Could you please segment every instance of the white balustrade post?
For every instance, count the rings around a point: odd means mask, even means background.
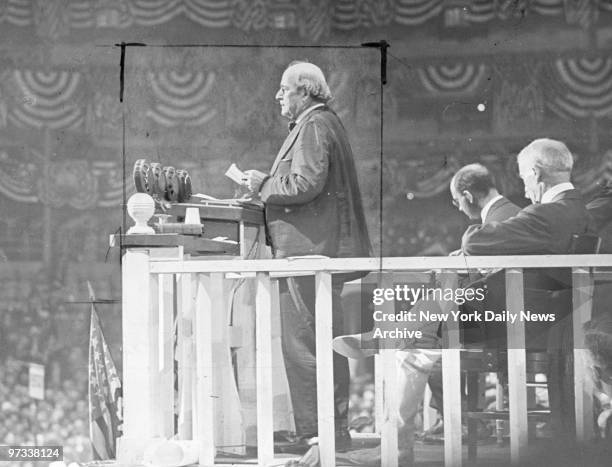
[[[317,390],[318,432],[321,467],[335,467],[335,429],[334,406],[334,380],[332,339],[333,341],[333,317],[332,277],[330,272],[318,272],[315,276],[316,289],[315,314],[315,324],[317,367],[316,365]]]
[[[197,427],[196,438],[199,448],[199,465],[210,466],[214,465],[215,449],[215,422],[214,413],[215,407],[213,371],[212,306],[212,295],[215,291],[211,291],[209,274],[199,274],[198,277],[195,314],[194,318],[195,324],[196,360],[196,393]]]
[[[153,438],[156,434],[156,412],[154,392],[155,388],[155,370],[157,361],[154,346],[157,336],[157,329],[153,327],[156,320],[153,314],[151,304],[151,278],[149,270],[150,257],[148,249],[128,249],[123,256],[122,267],[122,323],[123,345],[123,431],[122,450],[129,451],[131,443]]]
[[[192,387],[193,377],[195,372],[194,359],[193,312],[195,297],[194,276],[190,274],[181,274],[178,280],[178,288],[179,292],[178,299],[177,334],[178,370],[178,390],[179,394],[178,415],[178,438],[184,440],[193,440],[193,418]]]
[[[591,317],[593,290],[593,274],[588,268],[572,268],[573,296],[573,337],[574,359],[574,391],[577,441],[583,442],[592,439],[594,435],[593,428],[593,385],[587,366],[583,326]]]
[[[256,355],[257,405],[257,433],[258,455],[258,466],[268,466],[274,458],[273,425],[273,409],[272,366],[272,316],[271,281],[268,273],[258,272],[256,278],[257,282],[256,301]]]
[[[157,340],[158,357],[156,362],[157,416],[157,435],[166,438],[172,437],[174,433],[174,325],[173,321],[174,309],[174,275],[160,274],[157,278],[157,294],[152,297],[154,313],[157,312],[158,333]]]
[[[381,465],[388,467],[398,467],[398,375],[399,370],[397,361],[396,348],[383,348],[384,344],[388,347],[389,342],[380,339],[381,348],[380,352],[381,356],[379,360],[382,365],[383,377],[383,409],[384,417],[381,429]],[[386,272],[382,274],[380,282],[380,287],[384,289],[392,289],[394,286],[394,277],[392,272]],[[385,300],[383,304],[377,307],[387,316],[395,312],[395,300]]]
[[[519,465],[524,458],[527,447],[528,433],[526,370],[525,327],[524,321],[519,317],[514,324],[507,324],[509,401],[510,448],[512,465]],[[519,315],[524,309],[524,299],[523,270],[519,268],[508,268],[506,272],[506,307],[508,312]]]
[[[444,420],[444,461],[445,467],[460,467],[462,463],[462,438],[461,409],[462,405],[461,396],[460,345],[460,336],[458,322],[450,318],[446,323],[446,344],[442,351],[443,404]],[[457,275],[453,272],[443,272],[443,283],[439,287],[455,289],[458,285]],[[445,301],[441,303],[444,313],[449,314],[452,302]]]

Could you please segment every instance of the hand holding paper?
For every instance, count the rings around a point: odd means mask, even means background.
[[[240,185],[246,186],[246,182],[247,178],[245,173],[238,168],[235,163],[232,163],[225,173],[225,175],[236,183]]]
[[[264,181],[269,175],[265,173],[257,170],[248,170],[244,172],[246,179],[246,185],[249,190],[254,193],[258,193],[261,186]]]

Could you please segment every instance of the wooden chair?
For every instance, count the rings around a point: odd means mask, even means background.
[[[503,442],[503,421],[509,420],[509,411],[504,408],[504,383],[507,378],[507,351],[474,347],[465,349],[461,354],[461,368],[466,374],[466,410],[462,415],[467,418],[467,430],[468,460],[473,461],[477,456],[478,420],[496,420],[496,435],[498,443]],[[478,410],[479,392],[479,374],[497,372],[496,397],[496,410]],[[601,238],[595,235],[583,235],[573,235],[570,254],[599,254],[601,243]],[[546,351],[534,351],[528,349],[526,353],[526,371],[528,375],[548,374],[549,366],[549,357]],[[551,413],[550,409],[540,410],[535,409],[528,409],[528,421],[549,421]],[[534,380],[528,382],[528,387],[548,386],[548,383],[541,383]],[[564,347],[568,347],[569,342],[554,342],[554,344]],[[573,381],[567,383],[573,385]]]

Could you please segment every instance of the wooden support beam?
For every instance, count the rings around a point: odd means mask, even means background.
[[[214,401],[213,360],[212,317],[213,290],[211,290],[209,274],[198,274],[195,316],[196,372],[196,397],[197,425],[196,438],[199,448],[199,465],[213,466],[216,451],[215,446],[215,423],[214,414],[215,406]]]
[[[515,323],[507,325],[508,367],[509,393],[509,412],[511,461],[512,465],[519,465],[524,460],[527,446],[528,434],[526,375],[525,325],[520,318]],[[519,268],[506,269],[506,307],[509,313],[519,313],[524,310],[523,270]]]
[[[268,273],[257,272],[256,309],[256,364],[257,372],[256,376],[257,384],[257,431],[258,461],[260,466],[268,466],[274,458],[273,425],[272,348],[272,325],[271,310],[272,306],[271,293],[271,281]]]
[[[587,268],[572,268],[573,297],[573,337],[574,359],[574,389],[577,441],[584,442],[592,439],[594,435],[593,425],[594,421],[593,408],[593,387],[589,369],[587,365],[583,326],[591,317],[594,284],[592,272]]]
[[[157,276],[157,297],[152,297],[156,302],[158,327],[157,340],[157,367],[156,372],[157,404],[157,436],[164,438],[171,438],[174,434],[174,318],[174,276],[166,274]]]
[[[192,384],[195,371],[194,361],[193,316],[195,301],[195,278],[193,274],[184,274],[179,276],[177,285],[180,292],[178,296],[177,339],[178,365],[178,390],[179,394],[178,413],[178,439],[185,440],[193,440],[193,423]]]
[[[442,361],[444,424],[444,461],[445,467],[462,467],[462,434],[461,411],[462,404],[461,397],[460,344],[460,336],[458,323],[451,318],[446,324],[446,341],[442,353]],[[443,271],[441,287],[455,289],[458,285],[458,276],[453,272],[447,272]],[[448,314],[451,309],[451,302],[441,302],[444,313]]]
[[[321,467],[335,467],[335,429],[334,406],[334,379],[332,342],[333,338],[332,321],[333,303],[331,274],[327,272],[318,272],[315,277],[316,296],[315,307],[315,325],[317,365],[316,369],[317,389],[317,400],[318,432]]]
[[[384,417],[381,429],[381,465],[388,467],[397,467],[398,465],[398,389],[398,377],[397,373],[399,369],[396,360],[396,350],[395,345],[388,349],[388,342],[381,341],[381,356],[380,360],[382,364],[383,378],[383,409]],[[380,282],[380,287],[384,289],[392,289],[394,286],[394,276],[392,272],[382,274]],[[378,307],[385,315],[394,313],[395,307],[395,300],[385,300],[383,304]]]
[[[154,384],[155,354],[150,351],[157,336],[157,330],[154,326],[155,317],[151,308],[151,283],[149,271],[149,251],[145,249],[132,249],[125,252],[122,265],[122,288],[123,292],[122,307],[123,361],[123,439],[149,439],[156,436],[155,429],[156,408],[154,401]]]

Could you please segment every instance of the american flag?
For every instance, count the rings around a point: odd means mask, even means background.
[[[90,329],[89,362],[89,410],[90,436],[95,460],[116,458],[116,440],[121,434],[122,415],[121,398],[122,392],[121,383],[108,347],[104,338],[97,313],[92,302]]]

